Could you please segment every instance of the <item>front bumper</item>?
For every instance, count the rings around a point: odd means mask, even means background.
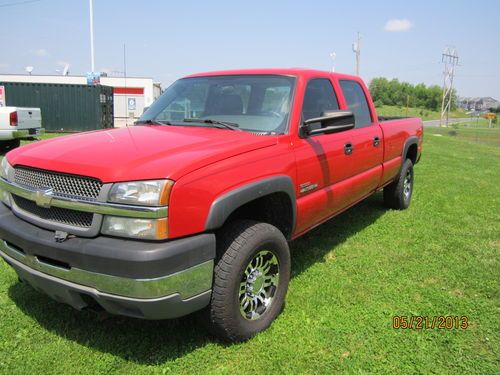
[[[14,130],[0,130],[0,140],[23,139],[36,138],[45,134],[45,129],[41,128],[36,128],[36,129]]]
[[[178,317],[200,309],[209,304],[213,275],[213,260],[215,256],[215,238],[213,234],[204,234],[163,243],[126,240],[100,236],[96,238],[72,238],[62,243],[57,243],[54,239],[54,232],[39,228],[18,218],[4,205],[0,203],[0,255],[17,273],[19,278],[58,301],[68,304],[77,309],[82,309],[94,303],[98,304],[110,313],[148,319],[164,319]]]

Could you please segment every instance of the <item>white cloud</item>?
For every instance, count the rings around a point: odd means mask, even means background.
[[[9,67],[9,64],[7,63],[0,63],[0,69],[5,69]]]
[[[413,23],[407,19],[392,19],[387,21],[384,28],[386,31],[393,32],[403,32],[407,31],[413,27]]]
[[[45,57],[49,56],[49,52],[45,49],[43,48],[39,48],[41,49],[32,50],[31,52],[37,56],[40,57]]]

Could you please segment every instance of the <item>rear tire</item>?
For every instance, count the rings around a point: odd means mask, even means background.
[[[246,340],[269,327],[282,309],[289,282],[291,264],[288,244],[282,233],[275,227],[269,224],[246,220],[232,222],[223,229],[217,239],[217,247],[218,257],[214,272],[214,282],[211,303],[206,312],[210,331],[222,340],[230,342],[237,342]]]
[[[383,192],[385,205],[389,208],[400,210],[407,209],[410,204],[413,191],[414,174],[413,169],[413,164],[410,159],[406,159],[396,180],[384,188]]]
[[[20,146],[20,139],[12,139],[14,140],[0,141],[0,151],[1,153],[5,153],[11,150]]]

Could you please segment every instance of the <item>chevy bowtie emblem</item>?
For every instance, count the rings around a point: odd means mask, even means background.
[[[51,207],[51,203],[53,196],[53,189],[49,188],[50,189],[40,189],[35,192],[35,201],[38,206],[45,208],[49,208]]]

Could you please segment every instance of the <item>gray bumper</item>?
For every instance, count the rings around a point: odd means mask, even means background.
[[[35,131],[30,134],[30,130],[21,130],[15,131],[13,132],[14,138],[24,138],[37,137],[42,135],[45,133],[45,129],[41,128],[39,129],[35,129]]]
[[[163,242],[147,242],[99,236],[95,238],[73,238],[61,243],[54,241],[54,232],[37,227],[18,218],[4,205],[0,203],[0,255],[18,274],[21,279],[56,300],[81,309],[96,302],[110,313],[148,319],[162,319],[173,318],[191,313],[204,307],[209,303],[213,277],[213,269],[215,254],[215,235],[209,233]]]
[[[0,254],[4,259],[16,272],[21,280],[29,284],[35,289],[46,294],[56,301],[65,303],[79,310],[84,309],[95,302],[108,312],[113,314],[145,319],[167,319],[179,317],[201,309],[210,303],[211,290],[209,290],[184,300],[178,294],[174,294],[158,298],[148,299],[141,299],[103,293],[95,289],[63,280],[40,272],[29,267],[1,252]]]
[[[39,129],[32,129],[18,130],[1,130],[0,133],[0,140],[20,139],[33,138],[39,137],[45,133],[45,129],[41,128],[37,128]]]

